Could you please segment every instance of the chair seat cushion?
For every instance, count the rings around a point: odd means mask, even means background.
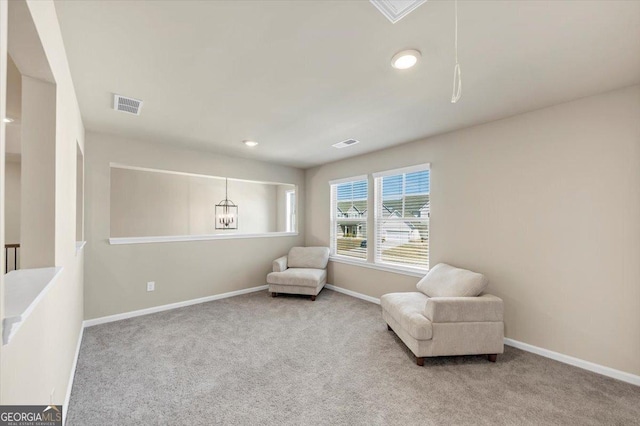
[[[428,297],[421,293],[417,292],[404,292],[402,293],[391,293],[383,295],[380,300],[382,309],[386,311],[392,318],[396,320],[409,335],[418,340],[430,340],[432,337],[432,323],[423,314]]]
[[[327,271],[322,269],[300,268],[290,268],[282,272],[272,272],[267,275],[267,284],[290,285],[309,287],[317,287],[324,281],[326,281]]]
[[[426,276],[417,283],[417,289],[429,297],[474,297],[479,295],[487,288],[488,282],[487,278],[482,274],[440,263],[429,270]]]

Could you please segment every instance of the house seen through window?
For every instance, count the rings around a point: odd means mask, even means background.
[[[428,269],[429,249],[429,208],[430,174],[428,169],[403,173],[386,172],[383,176],[376,177],[376,220],[375,233],[376,237],[375,256],[375,263],[399,265],[424,269]]]
[[[367,256],[367,216],[368,182],[365,178],[348,182],[332,185],[331,189],[332,195],[332,229],[331,248],[332,254],[366,260]]]
[[[429,270],[430,173],[428,164],[372,174],[375,185],[373,209],[374,214],[368,213],[368,175],[346,180],[342,180],[331,185],[331,256],[343,257],[388,267],[408,269]],[[374,229],[372,241],[368,241],[367,230],[368,226]]]

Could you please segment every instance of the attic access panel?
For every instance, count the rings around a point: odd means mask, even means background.
[[[369,0],[387,19],[394,24],[417,8],[428,0]]]

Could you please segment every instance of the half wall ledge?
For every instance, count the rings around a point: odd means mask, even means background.
[[[26,269],[21,269],[10,272],[4,276],[5,294],[4,298],[6,315],[3,319],[3,345],[7,345],[27,318],[34,310],[38,304],[44,297],[47,292],[53,285],[62,271],[64,267],[47,267],[49,268]]]

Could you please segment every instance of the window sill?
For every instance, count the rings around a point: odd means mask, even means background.
[[[370,262],[363,260],[350,259],[342,256],[338,256],[332,255],[329,260],[333,262],[356,266],[388,272],[417,277],[424,277],[428,271],[414,268],[387,265],[370,263]]]
[[[7,345],[13,337],[22,324],[44,297],[47,292],[53,285],[63,269],[62,267],[49,267],[51,268],[23,269],[10,272],[4,276],[5,289],[5,317],[3,320],[3,345]]]
[[[215,240],[238,239],[264,238],[281,237],[287,237],[298,236],[298,232],[271,232],[273,233],[251,234],[220,234],[198,235],[172,236],[140,237],[127,237],[109,238],[109,244],[113,245],[136,244],[153,243],[176,242],[199,241]]]

